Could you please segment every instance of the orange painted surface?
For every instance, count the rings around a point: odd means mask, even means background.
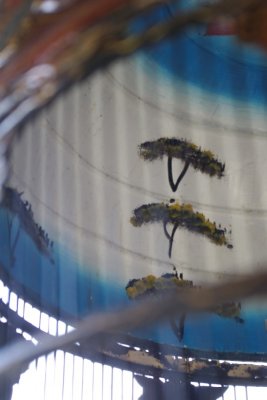
[[[267,50],[267,4],[262,4],[250,12],[244,13],[237,18],[236,25],[236,32],[239,39],[245,42],[255,43],[261,47],[265,48]]]
[[[51,48],[55,48],[58,52],[60,48],[65,48],[66,40],[70,40],[78,31],[82,31],[106,17],[111,13],[119,8],[124,4],[128,3],[128,0],[90,0],[90,1],[83,3],[78,7],[75,5],[63,13],[62,14],[62,18],[58,16],[57,22],[53,24],[49,24],[49,28],[38,37],[35,36],[16,57],[14,57],[12,64],[9,63],[6,68],[3,69],[0,76],[0,86],[5,87],[18,76],[30,68],[38,63],[38,59],[47,52],[48,52],[51,57]]]

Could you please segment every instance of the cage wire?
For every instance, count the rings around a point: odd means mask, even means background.
[[[58,260],[68,263],[59,252],[54,256],[54,243],[42,227],[50,226],[55,216],[49,207],[49,197],[59,205],[60,221],[52,234],[59,242],[72,243],[75,226],[71,225],[72,211],[78,215],[76,222],[83,226],[83,210],[94,206],[85,202],[86,194],[85,183],[76,162],[69,177],[64,165],[64,151],[74,151],[77,142],[69,140],[88,128],[74,118],[79,111],[90,125],[94,124],[107,135],[113,135],[115,144],[105,139],[99,143],[91,137],[91,161],[100,160],[108,172],[114,166],[108,163],[112,153],[121,172],[128,168],[127,152],[119,152],[118,148],[128,142],[127,133],[122,140],[112,125],[132,134],[129,113],[122,97],[117,96],[107,105],[107,100],[112,98],[109,83],[103,83],[103,70],[106,80],[121,84],[117,79],[118,74],[139,74],[139,67],[132,67],[125,57],[144,47],[147,52],[152,44],[176,35],[187,27],[209,24],[222,17],[236,18],[235,33],[241,41],[255,43],[266,49],[265,25],[261,18],[266,12],[265,3],[259,0],[239,0],[234,3],[224,0],[207,5],[201,3],[182,12],[172,13],[170,7],[178,2],[152,0],[132,1],[115,0],[87,1],[1,1],[0,74],[0,179],[3,217],[6,221],[1,230],[0,289],[0,333],[1,341],[0,362],[0,387],[2,399],[32,398],[37,399],[167,399],[172,398],[195,399],[251,399],[257,396],[266,397],[266,352],[249,355],[231,351],[206,351],[168,344],[128,333],[133,330],[167,318],[190,313],[198,315],[208,310],[225,316],[225,308],[218,309],[217,304],[234,304],[237,323],[241,320],[235,305],[244,299],[265,294],[267,281],[265,259],[245,272],[220,283],[197,290],[193,283],[181,291],[166,290],[163,297],[148,297],[132,305],[108,308],[107,312],[91,313],[87,316],[78,299],[67,301],[75,293],[83,291],[75,272],[68,280],[67,273],[56,270]],[[96,219],[99,226],[106,227],[105,202],[109,201],[109,190],[115,182],[102,183],[108,176],[95,167],[94,174],[101,177],[94,183],[98,190],[92,196],[99,208]],[[167,7],[168,21],[154,23],[143,29],[135,25],[137,16],[149,18],[149,12]],[[24,230],[41,255],[32,259],[27,258],[27,238],[20,246],[26,248],[20,264],[17,249]],[[88,240],[87,231],[79,229],[75,265],[87,263],[82,236]],[[114,243],[109,253],[105,248],[112,241],[105,238],[105,246],[97,254],[99,264],[107,266],[110,258],[114,264],[117,260],[113,253]],[[112,115],[101,123],[95,120],[93,110],[84,109],[83,101],[87,94],[100,116]],[[74,204],[69,205],[62,190],[69,185],[69,179],[75,182]],[[187,282],[175,269],[167,276],[161,276],[161,282],[169,278],[183,286]],[[208,228],[209,222],[205,221],[205,235],[217,232],[216,240],[225,241],[223,228]],[[48,154],[53,133],[59,147],[65,142],[64,150]],[[165,234],[169,241],[169,259],[171,255],[175,231],[170,234],[165,227]],[[140,125],[146,126],[146,111],[139,105]],[[103,269],[99,273],[105,282],[111,279],[112,273]],[[120,189],[121,207],[129,202],[125,191]],[[153,196],[163,200],[159,193],[143,191],[148,200]],[[56,186],[46,187],[48,177],[56,176]],[[171,158],[168,152],[168,176],[173,180]],[[184,177],[192,158],[188,157],[185,161]],[[145,257],[145,264],[156,262],[149,255]],[[39,291],[30,287],[34,281],[39,282]],[[124,121],[119,116],[127,111],[129,120]],[[155,251],[155,243],[148,242],[148,250]],[[133,281],[127,294],[136,293]],[[160,264],[172,266],[172,261],[156,261]],[[122,259],[126,269],[130,264],[126,256]],[[134,83],[139,91],[142,85],[137,79]],[[136,220],[142,221],[144,207]],[[80,149],[85,145],[79,137],[78,144]],[[174,193],[180,182],[172,183]],[[139,283],[143,288],[147,281],[143,278]],[[179,339],[183,329],[177,325]],[[213,127],[221,132],[222,128],[215,123]],[[156,133],[161,132],[161,127],[154,126]],[[96,229],[95,239],[102,238]],[[47,278],[48,265],[52,278]],[[48,211],[44,212],[40,204],[44,204]],[[60,138],[59,131],[68,132]],[[96,150],[104,152],[102,159]],[[88,161],[79,156],[85,166]],[[144,171],[144,182],[149,181]],[[33,184],[39,189],[33,193]],[[120,69],[123,62],[127,69]],[[203,258],[210,256],[203,251]],[[166,208],[172,210],[172,203]],[[93,88],[86,92],[88,86]]]

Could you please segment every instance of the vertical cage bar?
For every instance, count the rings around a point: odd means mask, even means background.
[[[245,386],[246,400],[248,400],[248,393],[247,386]]]
[[[123,372],[124,371],[120,370],[121,374],[121,400],[123,400],[123,391],[124,387],[123,382]]]
[[[222,395],[222,400],[225,400],[224,393],[224,391]],[[221,385],[222,387],[224,386],[222,385]]]
[[[91,395],[91,399],[93,400],[94,394],[95,378],[95,363],[93,363],[92,366],[92,384]]]
[[[234,400],[237,400],[236,393],[236,386],[235,385],[233,386],[234,390]]]
[[[83,399],[84,393],[84,381],[83,383],[84,379],[84,358],[82,358],[82,365],[81,374],[82,378],[81,385],[81,400]]]
[[[113,400],[113,383],[114,377],[113,368],[112,366],[111,377],[111,400]]]
[[[46,399],[46,393],[47,377],[47,355],[45,355],[45,360],[44,375],[44,399]]]
[[[64,351],[63,367],[63,373],[62,388],[62,393],[61,395],[63,400],[64,391],[65,377],[65,368],[66,358],[66,354]],[[67,331],[67,326],[65,323],[64,329],[65,327],[64,332],[65,335]]]
[[[101,395],[102,399],[103,400],[104,400],[104,372],[103,363],[102,365],[102,397]]]
[[[132,385],[132,400],[134,400],[134,375],[132,372],[132,383],[131,381]]]
[[[71,394],[72,392],[71,399],[74,400],[75,400],[74,393],[74,389],[75,373],[75,369],[74,356],[72,356],[72,385]]]

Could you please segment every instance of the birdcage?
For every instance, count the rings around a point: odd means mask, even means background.
[[[2,201],[0,211],[0,331],[1,335],[0,374],[1,399],[130,399],[245,399],[266,398],[266,298],[265,214],[266,194],[265,186],[266,84],[267,65],[264,20],[267,6],[260,0],[239,0],[232,4],[226,0],[206,3],[200,0],[172,1],[73,0],[69,1],[3,1],[1,5],[0,69],[0,177]]]

